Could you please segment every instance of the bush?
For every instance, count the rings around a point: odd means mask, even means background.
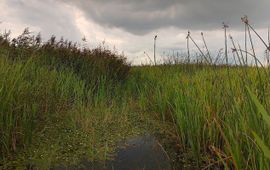
[[[33,56],[42,65],[48,66],[53,69],[61,70],[70,69],[82,79],[85,80],[87,85],[92,85],[95,87],[102,77],[106,77],[107,80],[115,82],[120,82],[126,79],[128,75],[130,68],[130,64],[127,63],[126,59],[123,55],[119,55],[117,52],[113,52],[101,46],[95,49],[91,49],[83,47],[81,47],[76,43],[61,38],[58,42],[55,36],[52,36],[47,42],[43,43],[41,41],[41,35],[39,34],[36,36],[32,35],[28,29],[25,29],[23,33],[11,41],[9,37],[10,33],[0,35],[0,48],[5,51],[10,59],[15,60],[26,60]]]

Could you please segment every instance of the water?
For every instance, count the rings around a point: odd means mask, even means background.
[[[143,170],[141,169],[150,170],[167,170],[171,169],[170,160],[162,147],[154,136],[148,135],[142,135],[144,136],[135,137],[119,143],[119,146],[117,150],[115,159],[113,161],[99,162],[95,162],[84,160],[79,165],[70,167],[61,167],[51,168],[54,170],[65,170],[86,169],[101,170],[99,169],[109,170],[113,169],[118,170]]]

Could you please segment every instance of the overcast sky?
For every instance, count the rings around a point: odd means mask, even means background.
[[[60,38],[62,36],[74,41],[80,41],[85,36],[90,47],[94,48],[103,41],[111,48],[115,47],[120,51],[124,51],[130,61],[134,63],[146,62],[147,58],[144,53],[145,50],[151,58],[153,55],[153,39],[154,35],[158,34],[157,45],[158,56],[160,57],[166,53],[171,53],[176,50],[185,52],[187,31],[190,30],[194,39],[201,45],[200,31],[203,31],[210,49],[215,53],[222,47],[224,41],[222,27],[222,21],[230,26],[229,32],[236,40],[242,43],[244,34],[243,30],[244,26],[240,18],[247,14],[252,24],[267,40],[267,29],[270,24],[270,0],[164,0],[0,0],[1,22],[0,27],[1,33],[6,29],[10,29],[15,36],[21,33],[25,27],[29,27],[31,31],[36,33],[41,32],[42,36],[46,39],[53,34]],[[263,46],[255,38],[255,46],[260,50]]]

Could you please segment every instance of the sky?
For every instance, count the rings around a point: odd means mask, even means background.
[[[105,42],[105,46],[111,49],[116,48],[120,53],[124,53],[132,64],[149,63],[153,55],[153,40],[155,35],[157,35],[157,54],[158,60],[162,60],[166,56],[177,52],[182,53],[186,53],[186,40],[187,32],[190,31],[193,39],[202,47],[201,31],[203,32],[208,46],[212,54],[216,54],[219,49],[223,48],[224,44],[224,32],[222,28],[223,22],[229,25],[228,34],[232,35],[236,42],[243,46],[244,26],[240,18],[247,15],[251,24],[266,41],[267,39],[267,32],[270,25],[270,0],[162,0],[0,0],[0,32],[4,32],[4,30],[12,30],[12,36],[17,36],[27,27],[35,34],[40,33],[46,41],[52,34],[59,38],[63,37],[76,42],[81,42],[84,36],[87,40],[87,44],[90,48],[94,48]],[[264,45],[256,38],[254,38],[254,45],[259,54],[263,55]],[[191,44],[191,52],[197,52],[196,47]]]

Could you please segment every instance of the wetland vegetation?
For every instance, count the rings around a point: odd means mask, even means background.
[[[17,39],[10,39],[9,33],[2,33],[0,39],[0,169],[25,169],[33,167],[40,169],[48,169],[55,166],[75,165],[83,159],[98,161],[113,159],[118,142],[128,138],[148,133],[154,134],[159,138],[170,158],[174,160],[173,165],[182,164],[186,167],[194,167],[198,169],[270,169],[270,138],[269,134],[270,90],[269,78],[270,71],[268,65],[261,65],[257,57],[253,54],[247,56],[256,63],[250,66],[245,59],[247,51],[232,45],[235,56],[235,64],[229,64],[227,49],[227,34],[225,40],[225,52],[218,57],[227,61],[223,64],[210,59],[210,54],[199,49],[199,60],[193,62],[189,55],[181,61],[168,61],[169,64],[156,65],[132,66],[126,61],[125,57],[102,46],[95,49],[88,49],[63,39],[58,40],[53,36],[46,42],[41,42],[41,35],[33,36],[27,28]],[[250,29],[248,33],[257,33],[249,24],[247,20],[243,19],[244,24]],[[268,43],[261,43],[266,46],[266,58],[269,59],[269,47]],[[249,36],[245,41],[252,44],[252,40]],[[191,36],[190,32],[187,38],[193,41]]]

